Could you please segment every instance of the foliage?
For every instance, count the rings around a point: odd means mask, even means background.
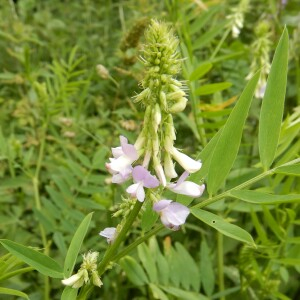
[[[70,276],[82,261],[81,254],[89,250],[99,251],[101,259],[108,245],[97,233],[104,228],[116,226],[122,217],[112,218],[122,202],[120,195],[126,191],[120,186],[108,184],[110,179],[105,167],[111,147],[117,144],[119,135],[124,135],[133,142],[142,130],[143,107],[133,105],[132,97],[140,93],[138,83],[143,77],[144,68],[138,57],[144,41],[143,36],[151,18],[165,21],[174,27],[180,41],[179,48],[184,59],[182,77],[188,87],[188,107],[174,118],[177,134],[177,146],[189,153],[195,153],[202,161],[203,167],[189,178],[196,183],[203,182],[207,185],[207,193],[197,201],[179,194],[176,200],[191,207],[192,214],[181,231],[173,233],[161,227],[152,227],[157,218],[148,206],[132,225],[131,232],[109,265],[112,269],[100,276],[104,286],[93,290],[92,299],[234,299],[295,299],[299,298],[300,248],[299,230],[300,150],[300,112],[299,13],[297,0],[283,1],[265,1],[251,0],[243,13],[244,21],[238,37],[232,36],[232,16],[238,12],[239,1],[152,1],[135,0],[121,1],[81,0],[75,1],[3,0],[0,5],[0,203],[0,243],[0,299],[76,299],[77,290],[62,286],[61,278]],[[267,20],[268,34],[262,36],[267,39],[268,53],[263,53],[265,64],[260,66],[256,42],[261,35],[254,29]],[[261,84],[259,71],[268,80],[263,99],[258,98],[257,89]],[[267,68],[267,57],[272,67]]]

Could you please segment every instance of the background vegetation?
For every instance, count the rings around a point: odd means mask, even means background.
[[[90,228],[80,252],[91,249],[102,253],[107,247],[106,241],[98,235],[99,230],[119,223],[112,215],[120,201],[121,186],[110,185],[105,163],[110,155],[110,147],[117,145],[119,134],[125,135],[133,142],[142,127],[143,109],[132,104],[132,96],[139,92],[138,82],[143,77],[143,68],[138,58],[143,41],[143,33],[151,18],[166,21],[174,27],[180,40],[180,49],[184,58],[182,80],[188,80],[190,102],[186,110],[176,119],[177,145],[188,153],[198,154],[225,123],[246,83],[248,74],[266,66],[266,57],[270,63],[285,24],[290,38],[288,80],[283,120],[275,161],[275,167],[299,157],[300,147],[299,133],[300,125],[300,14],[298,1],[252,0],[244,14],[244,26],[236,39],[231,34],[231,17],[239,1],[185,1],[167,0],[163,1],[137,0],[120,1],[90,0],[65,1],[18,0],[0,0],[0,227],[1,239],[8,239],[40,250],[62,264],[74,232],[85,215],[94,212]],[[190,216],[184,230],[174,233],[164,230],[119,261],[118,265],[103,276],[103,287],[94,291],[94,299],[207,299],[300,299],[299,278],[300,266],[299,209],[298,200],[292,203],[285,200],[268,205],[252,204],[236,200],[242,196],[232,195],[209,206],[210,210],[251,233],[257,245],[257,249],[226,237]],[[25,293],[31,299],[60,299],[63,287],[59,279],[47,279],[0,247],[0,293],[11,289]],[[242,143],[234,166],[226,180],[226,191],[262,173],[257,139],[261,98],[254,98],[242,137]],[[287,170],[283,169],[251,186],[256,191],[279,195],[300,194],[299,164]],[[143,230],[137,223],[126,244],[132,243]],[[256,42],[261,38],[267,40],[268,53],[260,53]],[[15,296],[1,295],[0,299],[19,299],[17,291]],[[99,63],[106,67],[109,73],[99,71]]]

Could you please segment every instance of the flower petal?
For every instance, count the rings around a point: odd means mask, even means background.
[[[205,187],[205,185],[201,185],[201,186],[193,182],[189,181],[185,181],[180,184],[177,184],[173,186],[169,187],[169,189],[176,193],[185,195],[189,196],[194,197],[194,198],[199,197],[203,194]]]
[[[170,203],[174,202],[172,200],[168,200],[164,199],[159,201],[155,203],[154,202],[153,209],[154,211],[159,212],[161,211],[170,205]]]
[[[136,193],[136,198],[139,200],[137,201],[143,202],[145,198],[145,192],[142,184],[141,182],[138,186]]]
[[[190,211],[187,207],[179,203],[174,202],[172,203],[171,203],[165,213],[167,220],[172,224],[176,226],[178,226],[184,224],[188,215],[189,215]]]
[[[174,158],[184,169],[190,173],[194,173],[198,171],[201,168],[202,164],[200,161],[197,161],[182,153],[175,148],[173,147],[172,151],[171,153]]]
[[[138,159],[138,154],[133,144],[128,144],[128,140],[124,136],[120,136],[120,139],[122,150],[124,153],[124,155],[128,157],[132,162]]]
[[[144,180],[149,172],[149,171],[142,166],[141,165],[137,165],[139,166],[134,167],[132,172],[132,176],[135,182],[139,182]]]

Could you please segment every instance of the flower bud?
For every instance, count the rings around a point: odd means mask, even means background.
[[[169,110],[172,113],[177,113],[183,111],[185,109],[187,101],[188,101],[188,99],[184,97],[182,97],[179,101],[170,107]]]
[[[175,170],[174,165],[174,164],[169,153],[167,151],[164,157],[164,167],[165,175],[169,178],[174,178],[178,176]]]
[[[159,125],[160,125],[161,121],[161,113],[160,108],[158,104],[156,104],[153,110],[153,116],[154,122],[153,126],[155,130],[156,133]]]
[[[97,73],[102,79],[108,79],[110,75],[109,72],[106,67],[100,64],[99,63],[96,67]]]
[[[166,185],[166,178],[161,164],[158,160],[156,156],[153,157],[154,168],[159,179],[163,187],[167,186]]]

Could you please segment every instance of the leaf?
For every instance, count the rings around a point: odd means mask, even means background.
[[[241,95],[237,103],[233,109],[226,123],[222,129],[211,158],[208,175],[207,186],[209,194],[214,194],[223,182],[228,174],[234,162],[238,152],[241,140],[244,125],[255,89],[259,78],[260,73],[258,71],[248,83]]]
[[[65,287],[61,296],[61,300],[76,300],[77,298],[78,289],[73,288],[69,286],[68,286],[66,287]]]
[[[189,180],[198,184],[202,178],[206,177],[206,176],[208,172],[212,155],[214,149],[221,134],[222,129],[220,129],[209,142],[202,151],[197,157],[197,159],[201,159],[202,163],[203,163],[201,169],[197,172],[190,175]],[[176,198],[176,201],[186,206],[190,205],[190,204],[193,200],[194,199],[188,196],[178,194]]]
[[[175,246],[177,251],[179,260],[181,264],[181,283],[183,288],[187,290],[189,290],[191,286],[194,291],[198,291],[200,287],[200,276],[199,271],[197,267],[197,265],[194,260],[190,253],[185,249],[181,243],[177,242],[176,242]]]
[[[212,294],[214,290],[215,280],[215,276],[213,268],[212,260],[210,254],[210,250],[208,246],[205,238],[203,238],[201,243],[200,254],[200,274],[202,274],[201,281],[202,279],[203,288],[205,292],[205,294],[211,297]]]
[[[283,114],[285,96],[287,79],[288,59],[288,48],[289,46],[287,29],[285,27],[275,52],[269,76],[267,82],[265,93],[263,98],[260,116],[258,139],[260,159],[264,168],[268,170],[274,159],[276,150],[278,143],[282,118]]]
[[[0,287],[0,294],[8,295],[12,295],[20,297],[27,299],[29,299],[28,295],[22,292],[12,289]]]
[[[153,295],[154,300],[155,299],[164,300],[169,300],[169,298],[167,296],[157,285],[150,283],[149,286]]]
[[[173,287],[168,287],[160,286],[160,288],[164,290],[168,293],[182,300],[208,300],[210,299],[201,294],[187,291],[185,291],[179,288]]]
[[[125,256],[127,257],[122,258],[119,263],[126,273],[128,277],[132,282],[134,285],[141,286],[149,283],[148,279],[144,271],[140,265],[136,262],[136,260],[129,256]]]
[[[283,174],[288,175],[296,176],[300,176],[300,164],[294,164],[296,165],[285,166],[277,168],[276,167],[275,173]]]
[[[93,212],[92,212],[85,217],[77,229],[73,237],[69,247],[67,253],[64,264],[64,277],[66,278],[70,277],[74,268],[78,254],[80,250],[83,241],[86,234],[92,218]]]
[[[226,236],[230,237],[248,244],[254,247],[256,247],[252,237],[251,236],[248,232],[236,225],[227,222],[222,218],[219,216],[204,210],[199,209],[195,208],[191,208],[191,213],[197,218],[208,225],[214,228]]]
[[[44,275],[54,278],[62,278],[63,276],[62,269],[60,265],[56,261],[49,257],[33,249],[6,239],[1,239],[0,242],[3,246],[5,248],[12,254],[24,262],[31,266]]]
[[[200,79],[198,78],[202,78],[205,74],[209,72],[213,65],[209,62],[207,62],[200,65],[190,74],[189,79],[190,81],[194,81]]]
[[[152,207],[152,203],[149,201],[147,201],[145,205],[145,209],[142,215],[141,222],[141,224],[142,230],[146,232],[150,230],[156,222],[158,218],[158,214],[154,211]]]
[[[222,82],[220,83],[216,83],[204,85],[200,87],[195,90],[195,94],[196,96],[207,95],[215,93],[226,89],[233,85],[232,84],[231,82]]]
[[[148,275],[150,280],[152,283],[156,283],[158,282],[157,277],[157,271],[156,267],[155,262],[151,253],[149,249],[145,243],[141,243],[137,248],[139,257]]]
[[[294,194],[296,195],[291,194],[285,195],[277,195],[265,193],[257,191],[247,190],[235,190],[237,191],[232,191],[228,194],[233,197],[241,200],[247,202],[257,204],[275,204],[295,202],[300,202],[300,194]]]

